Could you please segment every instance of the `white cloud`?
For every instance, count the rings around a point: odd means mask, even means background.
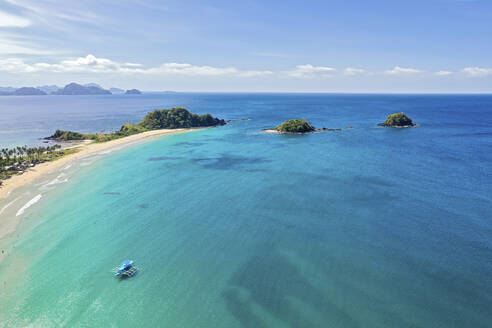
[[[30,25],[31,25],[31,21],[25,18],[7,13],[3,11],[0,11],[0,27],[26,27]]]
[[[492,75],[492,68],[488,68],[472,67],[466,67],[468,68],[464,68],[463,71],[464,73],[471,77],[481,77],[483,76]]]
[[[391,75],[395,75],[412,74],[421,73],[422,71],[418,69],[410,68],[406,68],[398,66],[396,66],[391,70],[389,70],[385,71],[385,74]]]
[[[24,63],[22,59],[15,58],[1,59],[0,57],[0,71],[2,71],[12,73],[27,73],[35,71],[35,70],[32,66],[25,63]]]
[[[364,69],[360,69],[351,67],[349,67],[344,70],[344,75],[351,76],[359,75],[367,73],[368,72]]]
[[[238,76],[243,77],[248,77],[265,76],[275,74],[271,71],[267,70],[261,71],[257,71],[253,70],[251,71],[246,71],[240,72],[239,71]]]
[[[304,64],[306,65],[302,65],[296,66],[296,69],[292,71],[288,71],[287,74],[292,77],[304,77],[325,76],[330,76],[330,72],[331,74],[337,70],[334,68],[323,66],[314,66],[310,64]]]
[[[196,66],[191,64],[185,63],[165,63],[161,65],[161,66],[147,70],[141,70],[145,73],[170,74],[175,74],[193,76],[211,76],[226,75],[237,74],[238,70],[232,67],[226,68],[220,68],[209,66]]]
[[[453,72],[444,70],[440,70],[442,71],[439,71],[435,73],[434,74],[438,76],[448,76],[453,74]]]
[[[241,71],[237,69],[232,67],[228,67],[222,68],[223,67],[203,66],[198,66],[186,63],[165,63],[160,66],[155,68],[145,69],[139,69],[138,72],[140,73],[153,74],[173,74],[177,75],[198,76],[221,76],[226,75],[230,76],[251,77],[255,76],[268,75],[273,73],[270,71]]]
[[[130,67],[141,67],[144,65],[137,63],[124,63],[123,66]]]
[[[252,77],[272,74],[272,71],[242,71],[232,67],[225,68],[209,66],[199,66],[186,63],[165,63],[157,67],[147,68],[143,68],[143,65],[138,63],[121,63],[105,58],[99,58],[91,54],[85,57],[81,57],[71,60],[66,60],[53,64],[40,62],[29,64],[18,58],[0,59],[0,71],[4,71],[12,73],[39,72],[43,72],[64,73],[68,72],[83,73],[108,73],[131,74],[179,75],[192,76],[223,76]]]

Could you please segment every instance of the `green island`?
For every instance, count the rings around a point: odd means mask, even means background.
[[[69,141],[77,141],[90,140],[97,143],[105,142],[149,131],[163,129],[197,128],[218,126],[225,125],[226,121],[216,118],[209,114],[199,115],[190,113],[186,108],[180,107],[174,107],[176,108],[156,110],[147,114],[140,123],[136,124],[126,123],[117,131],[110,133],[83,133],[71,131],[56,130],[54,134],[44,139],[62,142]],[[15,175],[19,175],[38,164],[57,160],[65,156],[76,153],[82,149],[77,147],[62,149],[61,145],[56,144],[52,146],[42,147],[21,147],[0,149],[0,186],[2,185],[2,181]]]
[[[165,129],[194,128],[219,126],[227,124],[224,120],[216,118],[209,114],[199,115],[191,113],[184,107],[174,107],[176,108],[156,110],[147,114],[140,123],[136,124],[126,123],[117,131],[110,133],[95,133],[89,134],[70,131],[56,130],[55,134],[45,139],[60,141],[87,140],[92,140],[95,142],[104,142],[152,130]]]
[[[61,149],[61,145],[56,144],[56,145],[44,147],[27,147],[27,146],[12,148],[11,149],[7,148],[0,149],[0,186],[2,185],[2,181],[9,178],[14,175],[23,173],[29,168],[41,163],[57,160],[67,155],[74,154],[80,150],[77,148]]]
[[[317,130],[306,120],[304,119],[293,119],[285,122],[279,125],[274,129],[278,131],[278,132],[285,133],[304,133],[313,132]]]
[[[315,132],[328,131],[340,131],[343,130],[338,128],[334,129],[324,128],[318,129],[311,125],[307,120],[303,119],[291,119],[281,124],[274,128],[263,130],[268,133],[291,134],[303,134]],[[352,127],[348,127],[345,129],[354,128]]]
[[[383,123],[379,123],[378,126],[393,127],[398,127],[400,128],[405,127],[409,127],[418,126],[418,124],[414,123],[413,123],[412,119],[407,116],[402,112],[398,113],[394,113],[389,115]]]

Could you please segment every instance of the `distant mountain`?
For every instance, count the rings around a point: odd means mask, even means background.
[[[113,88],[115,87],[109,89],[109,91],[113,94],[121,94],[125,93],[125,90],[117,88]]]
[[[55,95],[96,95],[111,94],[111,92],[95,86],[92,84],[88,86],[84,86],[76,83],[70,83],[63,88],[53,93]]]
[[[1,88],[0,92],[0,96],[11,96],[9,95],[18,96],[23,96],[42,95],[47,95],[47,93],[37,88],[31,87],[25,87],[17,88],[7,87],[5,88]]]
[[[37,88],[31,87],[23,87],[18,89],[13,92],[13,95],[22,96],[41,95],[47,95],[47,93]]]
[[[136,89],[131,89],[129,90],[128,90],[124,93],[127,94],[141,94],[142,92]]]
[[[43,91],[48,94],[50,94],[59,90],[61,88],[55,85],[46,85],[44,86],[39,86],[37,87],[38,89]]]
[[[12,93],[18,88],[10,87],[0,87],[0,92],[3,93]]]
[[[54,95],[90,95],[123,94],[141,94],[141,90],[135,89],[124,90],[122,89],[113,87],[109,90],[103,89],[98,83],[90,83],[83,85],[76,83],[71,83],[62,88],[61,88],[56,85],[46,85],[35,87],[24,87],[20,88],[10,87],[0,87],[0,96],[19,95],[47,95],[45,94]]]
[[[90,83],[83,85],[86,87],[95,87],[101,89],[103,89],[102,86],[98,85],[100,84],[94,83]]]

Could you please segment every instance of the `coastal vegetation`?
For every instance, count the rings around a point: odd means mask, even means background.
[[[417,126],[417,124],[413,123],[412,119],[407,116],[402,112],[398,113],[394,113],[389,115],[386,119],[384,123],[377,124],[380,126],[393,127],[408,127]]]
[[[16,174],[21,174],[29,168],[41,163],[56,160],[64,156],[75,153],[79,150],[77,148],[61,149],[61,145],[56,144],[56,145],[45,147],[27,147],[27,146],[12,148],[11,149],[7,148],[0,149],[0,186],[3,180],[7,179]]]
[[[303,119],[291,119],[281,124],[274,128],[264,130],[267,132],[273,133],[288,134],[301,134],[319,131],[313,127],[307,120]]]
[[[182,107],[174,107],[176,108],[168,109],[156,110],[147,114],[139,124],[141,126],[150,130],[159,129],[191,128],[194,127],[205,127],[225,125],[226,123],[224,120],[216,118],[209,114],[199,116],[199,115],[190,113],[186,108]]]
[[[88,134],[70,131],[57,130],[54,134],[46,139],[62,141],[79,140],[92,140],[96,142],[104,142],[152,130],[163,129],[193,128],[198,127],[209,127],[223,125],[227,124],[224,120],[216,118],[209,114],[201,115],[190,113],[186,108],[180,107],[176,107],[171,109],[156,110],[147,114],[140,123],[136,124],[126,123],[117,131],[110,133]]]
[[[175,107],[177,108],[156,110],[147,114],[140,123],[136,124],[126,123],[117,131],[110,133],[91,133],[89,134],[71,131],[56,130],[54,134],[46,139],[61,141],[74,141],[91,140],[95,142],[104,142],[148,131],[162,129],[171,129],[218,126],[227,124],[224,120],[216,118],[209,114],[201,115],[193,114],[183,107]],[[21,174],[31,167],[44,162],[56,160],[64,156],[77,152],[80,148],[72,148],[62,149],[58,144],[53,146],[28,148],[27,146],[21,147],[0,149],[0,187],[3,180],[17,174]]]
[[[278,131],[278,132],[287,133],[305,133],[312,132],[316,130],[307,120],[303,119],[293,119],[285,122],[279,125],[274,129]]]
[[[352,129],[355,127],[351,126],[345,127],[344,129],[338,128],[325,128],[327,127],[319,128],[315,128],[311,123],[304,119],[291,119],[281,124],[274,128],[268,129],[263,130],[268,133],[287,134],[302,134],[316,132],[339,131],[346,129]]]

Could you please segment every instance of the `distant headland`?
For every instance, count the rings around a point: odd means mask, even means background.
[[[92,140],[96,142],[104,142],[152,130],[169,129],[195,128],[219,126],[227,124],[225,120],[216,118],[209,114],[201,115],[190,113],[185,107],[177,107],[169,109],[156,110],[147,114],[140,123],[136,124],[127,123],[122,126],[119,131],[108,133],[93,133],[89,134],[71,131],[56,130],[54,134],[46,138],[48,140],[63,141],[86,140]]]
[[[100,95],[123,94],[142,94],[141,90],[135,89],[124,90],[117,88],[111,88],[107,90],[95,83],[89,83],[84,85],[73,82],[63,87],[59,87],[55,85],[51,85],[35,87],[23,87],[19,88],[9,87],[0,87],[0,96],[28,96],[51,95]]]
[[[140,90],[136,89],[132,89],[128,90],[124,93],[128,95],[129,94],[133,95],[138,94],[142,94],[142,92]]]
[[[183,107],[176,107],[171,109],[156,110],[147,114],[139,124],[126,123],[117,131],[112,133],[88,134],[70,131],[57,130],[53,135],[45,139],[61,142],[69,142],[62,147],[57,144],[46,147],[18,147],[10,149],[0,149],[0,198],[14,189],[32,181],[69,161],[93,154],[112,147],[125,145],[152,137],[188,132],[201,128],[225,125],[227,121],[214,117],[209,114],[201,115],[193,114]]]
[[[112,93],[108,90],[103,89],[97,86],[91,85],[85,86],[75,83],[71,83],[67,85],[62,89],[59,89],[59,90],[52,93],[54,95],[97,95],[110,94]]]

